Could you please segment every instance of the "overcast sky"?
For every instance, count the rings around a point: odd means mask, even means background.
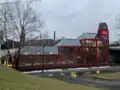
[[[42,12],[42,18],[45,22],[45,29],[49,31],[51,37],[52,35],[54,30],[55,30],[58,37],[62,37],[75,38],[81,34],[81,33],[86,32],[97,32],[97,28],[99,23],[101,22],[105,22],[108,24],[110,33],[110,38],[112,41],[117,39],[116,33],[117,35],[118,30],[115,29],[116,21],[116,17],[119,13],[120,15],[120,0],[44,0],[40,3],[38,3],[34,5],[37,11]]]
[[[119,15],[120,15],[120,0],[42,0],[42,2],[38,2],[33,5],[34,7],[37,11],[42,13],[42,17],[40,17],[44,20],[45,24],[45,30],[47,30],[52,38],[53,32],[55,30],[58,38],[62,37],[75,38],[82,34],[80,33],[87,32],[97,32],[97,28],[99,23],[102,22],[106,22],[108,25],[110,33],[110,40],[112,41],[117,39],[118,37],[115,35],[120,31],[115,29],[116,21],[116,16]]]

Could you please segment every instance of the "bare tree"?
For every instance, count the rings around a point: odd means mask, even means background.
[[[15,64],[17,69],[18,67],[19,62],[21,47],[23,47],[25,43],[25,42],[28,37],[31,39],[35,38],[36,36],[31,38],[29,37],[31,34],[35,35],[37,33],[35,32],[40,32],[40,31],[43,26],[43,21],[40,20],[40,15],[36,13],[36,12],[32,7],[32,0],[29,2],[23,3],[19,0],[17,0],[13,3],[8,3],[10,2],[2,4],[0,8],[0,29],[4,31],[5,35],[5,39],[7,40],[8,38],[12,37],[20,41],[19,47],[17,53],[15,55],[14,60],[16,64]],[[9,48],[8,51],[10,58],[13,58],[11,54],[10,53]]]
[[[117,22],[115,26],[116,29],[120,29],[120,14],[116,15],[116,20]]]
[[[8,37],[9,29],[8,27],[9,19],[8,17],[10,17],[10,12],[11,14],[10,10],[9,5],[5,4],[1,4],[0,11],[0,30],[3,31],[4,31],[4,36],[7,41]],[[12,56],[8,47],[8,44],[6,42],[8,54],[10,58],[11,63],[12,61]]]

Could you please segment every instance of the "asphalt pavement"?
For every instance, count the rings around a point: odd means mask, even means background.
[[[72,76],[71,78],[70,72],[64,71],[66,72],[51,72],[37,73],[28,73],[28,74],[39,77],[44,77],[55,78],[66,82],[71,83],[84,85],[95,86],[93,87],[103,88],[105,90],[120,90],[120,81],[116,80],[118,81],[112,80],[113,81],[105,80],[95,80],[91,78],[87,78],[85,75],[86,75],[85,72],[87,71],[93,71],[98,70],[98,69],[98,68],[92,68],[91,70],[91,68],[89,69],[90,70],[86,69],[80,71],[78,70],[73,70],[77,72],[79,71],[80,72],[79,77],[73,78]],[[103,68],[99,68],[99,69],[100,70],[103,70],[107,72],[116,71],[120,71],[120,66],[115,66],[117,67],[112,67],[101,69]]]

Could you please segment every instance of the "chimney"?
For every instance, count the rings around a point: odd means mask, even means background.
[[[53,36],[54,41],[54,45],[55,44],[56,34],[55,30],[54,32],[54,38]]]

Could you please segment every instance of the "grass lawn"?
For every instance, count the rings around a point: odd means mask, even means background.
[[[111,73],[103,73],[97,74],[93,74],[93,76],[98,76],[102,77],[106,79],[109,79],[120,80],[120,72],[113,72]]]
[[[24,74],[20,72],[18,72],[10,68],[4,67],[5,66],[0,66],[0,90],[103,90],[101,89],[100,89],[88,86],[80,85],[70,84],[63,81],[55,80],[56,79],[44,78],[40,78],[34,77],[27,75]]]

